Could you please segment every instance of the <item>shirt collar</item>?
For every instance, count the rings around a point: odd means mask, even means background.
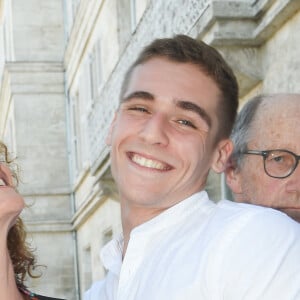
[[[211,210],[215,205],[208,197],[206,191],[202,191],[192,195],[184,200],[164,211],[160,214],[152,219],[134,228],[131,233],[131,236],[139,233],[146,234],[144,233],[151,234],[151,231],[155,233],[160,230],[164,230],[164,229],[182,221],[184,219],[188,218],[190,214],[194,212],[196,209],[200,209],[204,213]]]
[[[196,210],[196,209],[201,211],[205,214],[209,212],[215,207],[215,203],[212,202],[205,191],[201,191],[201,192],[194,194],[186,199],[171,207],[152,219],[134,228],[131,232],[130,239],[140,236],[143,238],[149,238],[150,236],[158,234],[158,232],[173,226],[174,224],[179,223],[190,217],[190,214]],[[122,264],[122,256],[124,241],[123,234],[121,234],[108,243],[101,251],[100,256],[105,268],[117,275],[120,271]]]

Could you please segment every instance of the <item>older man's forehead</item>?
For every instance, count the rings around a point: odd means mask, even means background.
[[[291,95],[284,98],[278,96],[272,99],[264,101],[260,107],[254,121],[251,140],[263,146],[276,147],[290,147],[295,148],[294,144],[298,147],[300,135],[300,95]]]
[[[290,117],[298,117],[300,114],[300,94],[280,94],[270,97],[266,97],[258,108],[258,110],[254,119],[254,123],[258,123],[259,127],[260,126],[266,127],[264,126],[272,125],[274,120],[276,124],[276,121]]]

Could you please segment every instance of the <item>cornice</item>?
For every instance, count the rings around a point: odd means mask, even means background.
[[[17,94],[33,94],[37,93],[41,94],[64,93],[64,71],[63,64],[58,62],[7,62],[4,67],[3,78],[1,87],[1,97],[0,106],[2,101],[6,101],[11,98],[12,95]]]
[[[206,16],[202,16],[194,25],[191,32],[197,35],[197,37],[214,46],[234,45],[235,46],[259,46],[266,42],[281,26],[300,10],[300,1],[288,0],[280,0],[236,1],[228,1],[212,0],[208,10],[205,12]]]

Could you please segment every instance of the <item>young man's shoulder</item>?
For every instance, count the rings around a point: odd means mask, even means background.
[[[268,216],[272,219],[276,219],[276,218],[289,220],[288,222],[292,221],[292,219],[290,218],[284,213],[278,210],[269,207],[265,207],[257,205],[245,203],[238,203],[233,201],[227,200],[222,200],[218,202],[217,203],[217,207],[219,208],[220,212],[224,212],[225,214],[234,215],[246,215],[257,216],[264,215]]]
[[[217,203],[217,209],[215,215],[216,220],[220,223],[227,224],[231,227],[235,227],[235,230],[239,230],[244,233],[250,232],[259,235],[268,234],[280,237],[280,233],[285,238],[287,233],[295,235],[299,238],[300,234],[300,224],[291,219],[289,216],[277,210],[270,208],[250,204],[238,203],[226,200],[222,200]]]

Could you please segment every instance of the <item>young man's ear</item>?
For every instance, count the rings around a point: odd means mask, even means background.
[[[233,145],[231,140],[230,139],[227,139],[220,141],[217,146],[214,154],[212,168],[216,173],[220,173],[224,171],[226,167],[227,162],[233,150]]]
[[[106,137],[105,141],[107,146],[110,146],[111,144],[112,136],[113,128],[114,128],[117,116],[117,112],[115,112],[113,119],[110,125],[109,130]]]
[[[234,195],[242,194],[241,178],[239,170],[235,162],[234,163],[230,157],[229,159],[226,166],[225,171],[226,182],[229,187]],[[235,195],[235,200],[237,197]]]

